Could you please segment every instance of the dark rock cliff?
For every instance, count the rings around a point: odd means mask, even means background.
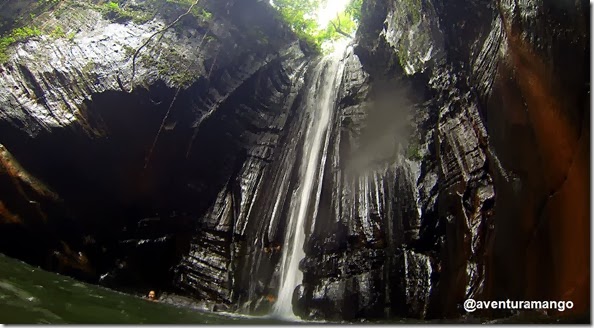
[[[549,311],[549,315],[585,315],[589,305],[588,214],[589,85],[588,6],[585,2],[558,4],[540,2],[436,1],[366,1],[355,52],[349,59],[339,98],[319,206],[305,247],[306,257],[300,264],[305,276],[295,295],[296,311],[304,318],[343,319],[400,317],[431,318],[457,317],[466,314],[461,305],[466,298],[493,300],[572,300],[576,306],[568,312]],[[476,313],[480,316],[505,316],[514,312]]]
[[[247,164],[264,166],[288,121],[299,75],[303,71],[308,57],[293,34],[285,27],[268,5],[257,1],[206,1],[200,6],[213,15],[208,21],[188,15],[175,27],[156,37],[140,52],[133,70],[133,53],[148,37],[185,12],[187,7],[170,4],[166,11],[145,23],[108,21],[97,8],[64,2],[43,17],[45,24],[68,24],[63,31],[77,31],[72,38],[36,37],[11,49],[11,58],[1,67],[0,82],[0,140],[2,152],[0,207],[2,251],[50,269],[93,281],[130,289],[171,287],[174,273],[169,269],[187,253],[199,218],[216,200],[218,191]]]
[[[589,46],[588,2],[517,1],[365,0],[353,52],[344,58],[345,68],[330,130],[318,206],[307,221],[303,281],[294,294],[294,312],[305,318],[343,320],[407,317],[426,319],[462,317],[464,299],[573,300],[573,310],[549,314],[585,314],[589,308]],[[203,7],[214,15],[206,21],[192,16],[154,40],[140,53],[133,71],[132,54],[147,38],[186,10],[174,6],[146,23],[108,21],[95,7],[64,7],[60,14],[70,22],[64,29],[78,31],[72,39],[36,37],[11,49],[11,59],[0,68],[0,176],[0,251],[47,268],[116,287],[137,290],[160,288],[180,292],[234,311],[266,314],[279,292],[279,267],[291,200],[296,187],[307,115],[303,108],[314,57],[279,20],[265,1],[206,1]],[[58,24],[58,18],[48,14],[46,24]],[[509,315],[484,312],[477,316]]]
[[[574,311],[549,313],[555,315],[586,313],[589,303],[588,207],[589,155],[589,18],[587,2],[500,1],[370,1],[363,3],[363,16],[357,39],[356,53],[369,77],[368,89],[408,90],[420,145],[409,144],[408,160],[384,161],[386,168],[358,178],[353,187],[335,178],[328,187],[335,195],[329,216],[335,223],[318,235],[314,233],[304,265],[307,274],[302,291],[306,316],[338,318],[381,317],[390,315],[426,318],[454,317],[464,314],[461,304],[466,298],[487,299],[566,299],[575,302]],[[393,114],[406,106],[404,90],[388,106],[376,103],[382,96],[359,94],[353,99],[366,99],[374,102],[342,100],[341,111],[343,118],[335,130],[340,145],[356,136],[361,123],[351,115],[352,108],[364,106],[368,124],[374,128],[372,110]],[[329,232],[346,234],[348,242],[335,249],[327,247]],[[391,79],[400,79],[395,86]]]

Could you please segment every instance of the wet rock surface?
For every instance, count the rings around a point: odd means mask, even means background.
[[[212,13],[212,19],[204,20],[188,16],[177,26],[156,37],[140,52],[133,70],[133,52],[151,36],[188,9],[177,4],[145,23],[107,21],[94,7],[76,6],[61,8],[61,21],[70,22],[63,29],[78,31],[72,39],[55,39],[42,35],[10,48],[11,57],[2,67],[0,85],[4,91],[0,97],[0,141],[23,168],[57,194],[61,202],[43,199],[50,204],[37,209],[11,197],[23,185],[22,180],[3,185],[3,240],[13,256],[25,258],[49,269],[66,272],[51,264],[54,252],[66,253],[61,244],[68,246],[69,258],[85,257],[94,274],[83,278],[118,288],[172,288],[174,272],[170,269],[194,246],[190,242],[202,216],[216,200],[217,192],[244,167],[249,170],[265,166],[278,142],[279,134],[288,123],[295,76],[301,73],[308,56],[296,38],[276,17],[267,4],[229,1],[223,3],[206,1],[200,6]],[[46,235],[50,246],[30,247],[29,241]],[[31,195],[41,191],[35,189],[22,197],[25,202],[39,201]],[[44,17],[47,24],[56,24],[58,17]],[[251,33],[259,34],[257,41]]]
[[[578,184],[556,181],[553,176],[582,176],[586,181],[590,175],[585,171],[564,171],[569,167],[581,167],[587,141],[577,136],[587,134],[589,130],[578,117],[586,118],[588,114],[587,93],[583,88],[589,81],[578,70],[588,67],[587,55],[587,6],[584,2],[563,5],[533,1],[524,2],[432,1],[366,1],[363,6],[363,16],[356,52],[369,75],[372,87],[390,76],[404,76],[404,83],[420,94],[424,102],[416,101],[414,120],[421,143],[411,173],[401,173],[379,180],[400,188],[394,195],[412,209],[396,216],[380,229],[386,237],[386,275],[381,280],[394,303],[385,298],[386,313],[412,317],[453,317],[463,314],[460,304],[468,297],[491,299],[556,299],[570,295],[589,304],[577,290],[587,285],[585,262],[576,259],[587,255],[588,237],[580,232],[590,226],[582,211],[587,208],[586,193]],[[374,203],[370,201],[361,231],[353,237],[372,245]],[[566,261],[556,256],[565,243],[576,246],[580,254]],[[543,133],[554,126],[562,130],[560,140],[545,139]],[[574,193],[576,198],[571,201],[558,194],[550,184],[562,187],[567,194]],[[369,188],[353,199],[375,199],[374,187]],[[564,241],[561,231],[573,231],[578,238]],[[552,90],[570,79],[575,87]],[[396,173],[407,167],[396,161]],[[557,271],[557,278],[542,271]],[[353,209],[350,218],[356,217],[357,211]],[[326,316],[318,312],[311,316]],[[541,121],[547,114],[550,120]],[[416,295],[413,302],[408,295]],[[394,255],[398,260],[388,261]]]
[[[460,304],[466,299],[572,299],[576,306],[573,313],[583,314],[589,306],[588,213],[589,149],[588,4],[583,2],[506,1],[367,0],[363,3],[361,23],[352,53],[348,53],[329,132],[319,193],[306,221],[305,257],[299,264],[304,280],[293,292],[294,313],[305,319],[351,320],[407,317],[419,319],[457,318],[465,314]],[[277,298],[286,228],[297,189],[308,115],[304,108],[315,59],[275,17],[266,3],[247,1],[207,1],[213,21],[185,21],[182,31],[168,30],[160,41],[145,48],[133,73],[130,52],[175,16],[158,17],[143,24],[110,22],[90,8],[65,11],[73,28],[80,30],[72,40],[54,40],[42,36],[16,46],[0,74],[0,138],[0,246],[14,255],[47,268],[116,287],[169,289],[223,310],[267,314]],[[44,237],[38,248],[28,248],[30,239]],[[503,316],[503,312],[478,316]]]
[[[357,78],[345,73],[332,140],[333,148],[328,162],[321,201],[302,264],[305,280],[296,293],[298,313],[305,318],[342,319],[395,317],[436,318],[463,316],[462,302],[466,299],[560,299],[569,295],[589,304],[578,290],[587,285],[585,261],[589,237],[580,233],[590,226],[581,212],[587,208],[586,193],[577,183],[555,181],[554,176],[589,176],[586,171],[564,171],[569,167],[581,167],[587,141],[580,136],[590,130],[577,117],[587,118],[587,93],[582,87],[589,81],[578,72],[589,65],[583,54],[587,53],[587,10],[584,3],[560,5],[531,2],[510,2],[366,1],[363,6],[363,17],[355,52],[362,65],[362,71],[354,60],[350,67]],[[388,111],[389,122],[395,124],[408,118],[413,122],[411,139],[404,124],[390,131],[373,119]],[[576,245],[579,254],[565,261],[558,255],[564,245]],[[562,129],[560,140],[554,141],[539,134],[554,126]],[[552,86],[570,79],[576,89],[553,90]],[[562,185],[565,193],[576,193],[572,201],[557,193],[551,185]],[[563,231],[573,231],[578,238],[563,242]],[[570,48],[579,53],[568,61]],[[480,315],[504,316],[509,313],[484,313]],[[552,63],[568,68],[562,74]],[[568,14],[576,19],[572,24],[565,18]],[[365,143],[367,135],[373,136],[373,143]],[[557,278],[542,271],[555,270]],[[380,101],[388,89],[393,94]],[[550,122],[539,121],[549,114]],[[561,157],[547,155],[558,151]],[[536,158],[547,159],[538,164]]]

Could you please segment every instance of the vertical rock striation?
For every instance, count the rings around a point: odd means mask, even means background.
[[[122,288],[172,288],[173,273],[170,269],[188,250],[194,229],[217,198],[217,192],[242,171],[249,171],[241,188],[253,188],[258,171],[268,163],[291,116],[291,104],[298,89],[298,82],[309,56],[308,51],[283,24],[269,5],[255,1],[204,1],[199,8],[212,14],[211,18],[187,15],[179,24],[153,39],[139,54],[133,70],[133,54],[147,39],[187,10],[184,6],[167,3],[159,15],[145,23],[109,21],[93,4],[61,2],[56,9],[39,17],[49,27],[60,25],[65,32],[76,31],[70,39],[42,35],[8,48],[10,59],[1,66],[0,86],[4,91],[0,97],[0,141],[18,164],[59,196],[60,202],[32,210],[26,201],[44,197],[27,190],[21,199],[14,199],[12,184],[3,185],[0,196],[7,219],[0,230],[5,251],[50,269],[65,272],[54,265],[53,253],[70,259],[69,253],[86,258],[94,274],[83,278]],[[42,237],[50,240],[38,248],[29,246],[29,239]],[[251,198],[240,200],[243,215],[248,214]]]
[[[248,127],[238,139],[244,138],[251,140],[251,147],[245,150],[245,159],[239,169],[230,176],[219,192],[213,204],[202,218],[197,231],[192,240],[190,252],[176,268],[176,285],[183,290],[201,298],[230,305],[239,299],[255,299],[254,295],[263,295],[274,294],[274,290],[268,290],[266,265],[259,262],[268,260],[261,254],[265,246],[269,254],[278,253],[271,242],[277,240],[277,246],[281,237],[274,234],[277,229],[281,210],[277,208],[282,201],[276,198],[286,197],[289,181],[289,173],[297,161],[293,147],[286,147],[284,130],[289,136],[299,132],[299,125],[287,123],[294,121],[296,114],[290,111],[301,86],[306,65],[303,57],[291,56],[292,60],[284,61],[274,75],[267,75],[264,81],[259,81],[260,89],[252,90],[258,96],[249,103],[234,103],[230,106],[237,109],[233,116],[249,115],[245,112],[252,111],[260,115],[258,125],[253,127]],[[270,232],[265,229],[269,222],[275,223],[274,231]],[[211,120],[223,120],[229,118],[215,114]],[[257,283],[259,291],[255,290],[256,286],[250,283],[254,279],[262,280]],[[274,151],[280,145],[284,145],[278,151]],[[270,113],[266,117],[261,113]]]
[[[589,196],[588,5],[585,1],[495,0],[491,1],[365,0],[353,52],[346,54],[324,156],[316,202],[310,202],[305,227],[304,258],[299,265],[304,278],[293,294],[294,312],[304,318],[343,320],[407,317],[424,319],[458,317],[465,314],[460,304],[466,299],[573,300],[574,309],[550,314],[584,314],[589,307],[588,202]],[[131,55],[149,36],[185,11],[174,5],[147,23],[109,21],[93,6],[62,7],[62,20],[51,13],[42,18],[49,27],[68,21],[64,29],[78,32],[70,39],[39,36],[9,48],[10,59],[0,69],[0,181],[0,250],[50,269],[121,287],[174,289],[227,310],[266,314],[275,302],[281,278],[281,256],[296,191],[300,188],[300,166],[305,154],[305,132],[312,115],[307,105],[315,61],[306,46],[291,33],[265,1],[205,1],[202,8],[213,13],[212,20],[189,16],[141,52],[133,69]],[[32,239],[44,236],[39,248],[28,248]],[[478,316],[510,314],[484,312]]]
[[[411,253],[395,264],[387,264],[403,282],[397,285],[385,280],[382,284],[393,286],[400,304],[382,304],[398,315],[421,317],[457,316],[464,313],[460,306],[463,300],[470,297],[489,299],[571,299],[586,306],[589,302],[584,291],[588,289],[588,222],[586,213],[588,192],[578,180],[587,181],[588,109],[587,91],[589,78],[584,74],[588,67],[588,24],[587,3],[550,3],[538,1],[448,1],[366,1],[363,6],[363,14],[356,52],[370,77],[372,86],[387,77],[400,76],[426,100],[414,109],[418,135],[421,140],[420,169],[407,188],[396,194],[417,205],[418,213],[403,215],[402,231],[406,232],[408,227],[420,227],[417,233],[390,242],[395,248],[386,247],[387,258],[404,250]],[[429,288],[423,282],[423,276],[431,276]],[[583,314],[585,308],[580,306],[573,314]],[[336,310],[351,317],[353,311]],[[364,230],[357,234],[361,238],[368,236]],[[373,199],[368,194],[355,199]],[[408,274],[411,262],[417,267]],[[427,264],[422,260],[418,256],[428,256]],[[552,137],[554,130],[560,137]]]

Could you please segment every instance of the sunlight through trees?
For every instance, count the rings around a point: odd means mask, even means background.
[[[328,12],[332,13],[340,3],[336,0],[273,0],[271,2],[274,7],[278,9],[283,18],[296,34],[317,50],[321,50],[323,43],[332,42],[345,37],[353,38],[360,18],[360,13],[362,0],[347,0],[345,8],[336,12],[335,17],[324,23],[323,18],[328,18]]]

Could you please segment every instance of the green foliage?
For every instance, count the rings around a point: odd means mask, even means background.
[[[406,150],[406,157],[411,160],[418,161],[422,160],[423,156],[422,156],[420,147],[419,143],[415,141],[410,141]]]
[[[54,29],[50,34],[51,37],[54,38],[62,38],[66,36],[66,33],[65,33],[60,25],[59,25],[54,28]]]
[[[315,0],[303,0],[299,1],[295,0],[277,0],[273,2],[279,9],[281,14],[291,28],[297,32],[303,32],[312,34],[317,28],[317,24],[314,17],[310,14],[317,9],[319,3]]]
[[[208,11],[203,8],[202,8],[200,12],[200,17],[204,20],[208,21],[211,20],[212,16],[212,13]]]
[[[15,39],[15,41],[19,41],[27,39],[31,37],[37,36],[41,35],[41,30],[38,28],[34,26],[26,26],[14,29],[11,33],[11,37]]]
[[[71,31],[67,33],[63,30],[62,26],[58,25],[52,30],[49,34],[50,37],[58,39],[59,38],[65,38],[70,41],[73,41],[74,37],[75,37],[76,33],[75,31]]]
[[[315,49],[320,50],[323,42],[330,40],[336,40],[343,36],[352,36],[356,29],[360,16],[362,0],[351,0],[344,11],[338,14],[325,29],[321,29],[316,20],[314,14],[322,4],[320,0],[273,0],[275,6],[280,13],[283,19],[296,34],[301,39],[305,41]],[[333,0],[324,0],[328,2]]]
[[[41,35],[41,30],[34,26],[23,26],[25,27],[16,28],[1,37],[0,38],[0,63],[5,63],[8,59],[7,49],[15,43],[26,40],[28,38]]]
[[[359,22],[361,18],[361,12],[362,4],[363,0],[351,0],[347,6],[345,10],[345,13],[349,15],[355,22]]]
[[[108,2],[103,4],[100,8],[105,18],[115,22],[122,23],[127,22],[131,20],[139,24],[147,22],[153,15],[152,13],[142,10],[132,10],[121,8],[118,3],[113,1]]]
[[[67,35],[66,33],[66,37],[69,41],[73,41],[76,34],[76,32],[74,31],[69,32]]]
[[[315,48],[319,48],[320,43],[318,37],[318,33],[319,27],[315,19],[311,14],[317,10],[319,3],[317,0],[275,0],[274,5],[279,11],[283,19],[296,34],[301,39],[305,40],[309,44]]]
[[[165,11],[170,11],[171,8],[167,8],[166,4],[173,4],[180,9],[186,9],[196,2],[194,0],[147,0],[141,5],[133,5],[122,8],[117,1],[110,1],[105,3],[101,6],[97,6],[106,18],[112,21],[120,23],[124,23],[131,20],[138,24],[145,23],[157,14],[157,12],[164,14]],[[202,22],[209,22],[212,18],[212,13],[199,6],[194,6],[190,13]]]
[[[131,20],[139,24],[144,23],[159,13],[166,20],[172,20],[178,17],[194,4],[197,0],[146,0],[135,2],[127,2],[123,5],[124,1],[110,0],[36,0],[19,15],[0,22],[0,63],[6,62],[9,58],[7,51],[11,46],[30,37],[45,34],[53,38],[64,38],[73,41],[77,32],[66,28],[66,24],[49,24],[42,30],[42,23],[36,24],[36,20],[40,22],[47,22],[47,18],[52,16],[59,20],[63,12],[69,8],[78,8],[99,11],[103,16],[112,21],[123,23]],[[203,4],[204,0],[200,0],[197,5],[193,6],[188,18],[197,19],[199,24],[209,24],[213,18],[213,14],[205,8]]]
[[[9,57],[6,51],[7,51],[7,48],[13,43],[4,38],[0,38],[0,63],[4,63],[7,61]]]
[[[61,0],[38,0],[38,3],[43,6],[52,5],[58,4]]]
[[[30,3],[25,7],[23,9],[20,15],[13,17],[6,17],[0,24],[0,63],[4,63],[8,60],[8,56],[7,52],[8,48],[18,42],[24,41],[34,36],[38,36],[44,33],[52,34],[47,31],[43,31],[35,25],[39,24],[36,20],[44,13],[51,10],[58,5],[66,1],[67,0],[38,0]],[[60,31],[54,31],[57,33]]]
[[[113,1],[110,1],[102,5],[102,11],[104,16],[108,19],[117,22],[124,22],[129,21],[133,19],[133,15],[129,12],[121,8],[118,3]]]
[[[108,3],[104,4],[104,8],[108,11],[112,11],[116,12],[120,11],[120,9],[119,4],[113,1],[109,1]]]
[[[136,51],[136,49],[128,45],[125,44],[121,46],[123,46],[124,52],[126,56],[127,57],[132,58],[132,57]]]
[[[318,35],[324,40],[334,40],[338,39],[346,34],[352,37],[357,27],[357,22],[352,19],[354,18],[345,11],[338,14],[337,17],[331,20],[326,29]]]

